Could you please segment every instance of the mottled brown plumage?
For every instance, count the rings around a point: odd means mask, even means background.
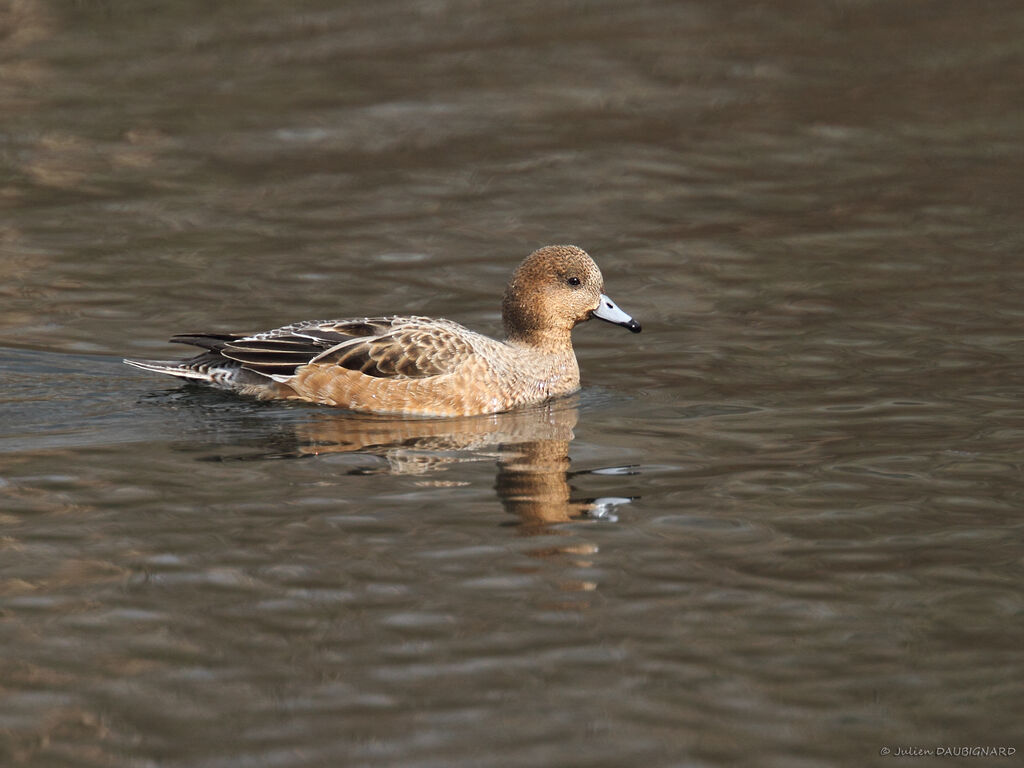
[[[502,314],[507,340],[497,341],[448,320],[406,316],[302,322],[258,334],[182,334],[170,340],[207,349],[203,354],[180,362],[125,360],[129,365],[208,383],[262,399],[296,399],[366,412],[434,416],[458,416],[499,412],[574,392],[579,386],[579,372],[570,337],[573,326],[594,316],[639,332],[640,326],[603,295],[603,278],[594,261],[576,246],[549,246],[534,252],[519,265],[505,291]]]

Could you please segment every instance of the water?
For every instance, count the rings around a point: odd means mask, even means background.
[[[798,766],[887,764],[882,748],[1024,747],[1019,724],[1022,545],[1021,204],[1024,194],[1024,12],[1015,3],[480,3],[460,2],[151,4],[19,1],[0,9],[0,131],[3,225],[0,241],[0,763],[37,766]],[[585,386],[577,397],[517,413],[448,421],[379,419],[306,406],[256,403],[127,369],[119,358],[163,356],[175,331],[263,329],[295,320],[404,311],[447,316],[489,334],[500,331],[499,298],[511,268],[535,246],[574,241],[596,256],[610,295],[645,326],[639,337],[593,322],[574,333]],[[922,765],[1015,764],[1015,757],[922,757]]]

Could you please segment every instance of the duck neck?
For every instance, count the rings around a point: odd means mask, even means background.
[[[528,347],[551,354],[568,352],[572,353],[571,333],[570,329],[547,328],[543,329],[522,329],[514,330],[506,329],[506,340],[509,344]]]

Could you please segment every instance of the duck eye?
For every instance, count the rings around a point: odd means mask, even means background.
[[[582,283],[579,278],[575,276],[569,277],[567,281],[570,286],[578,286]]]

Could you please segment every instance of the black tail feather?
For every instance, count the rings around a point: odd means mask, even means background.
[[[240,339],[245,338],[246,334],[214,333],[187,333],[174,335],[169,341],[172,343],[177,343],[195,346],[213,351],[219,351],[227,344]]]

